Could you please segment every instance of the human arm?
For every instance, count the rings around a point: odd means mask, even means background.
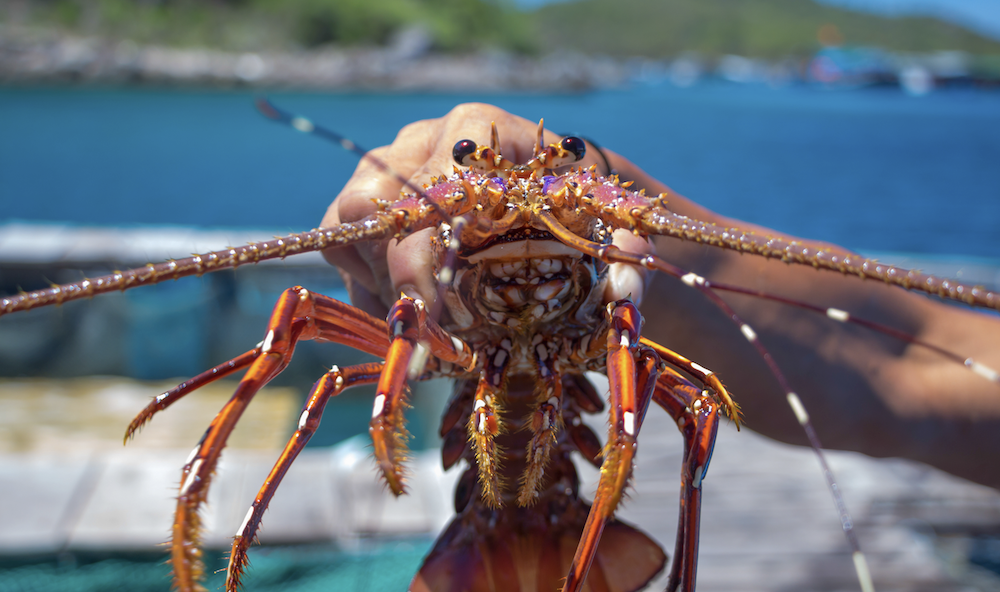
[[[746,296],[724,295],[740,316],[754,328],[807,408],[824,445],[881,457],[898,456],[920,461],[980,483],[1000,488],[1000,387],[962,365],[919,346],[907,344],[863,327],[841,324],[822,315]],[[755,288],[812,304],[849,311],[852,316],[878,322],[993,368],[1000,368],[1000,320],[995,315],[962,308],[877,282],[664,237],[655,238],[658,253],[673,264],[719,282]],[[673,279],[659,274],[652,278],[643,309],[646,335],[717,372],[743,408],[749,427],[782,442],[807,443],[776,381],[734,325],[699,293]],[[650,194],[669,192],[668,209],[697,219],[773,236],[777,232],[720,216],[678,195],[618,155],[611,155],[612,165]]]
[[[754,298],[726,295],[726,299],[755,330],[809,410],[823,442],[830,447],[861,451],[876,456],[901,456],[922,461],[967,478],[1000,488],[1000,388],[952,360],[857,326],[840,324],[821,315]],[[665,237],[655,237],[657,253],[673,264],[719,282],[751,287],[820,306],[832,306],[900,330],[995,368],[1000,367],[1000,320],[947,305],[879,283]],[[646,320],[643,334],[717,372],[744,408],[748,426],[770,437],[803,444],[803,436],[776,380],[730,320],[696,291],[660,273],[651,277],[642,310]],[[519,163],[528,160],[534,140],[535,124],[488,105],[461,105],[443,118],[415,123],[403,129],[393,144],[375,152],[404,177],[420,184],[452,167],[451,148],[458,139],[486,140],[491,120],[500,128],[503,155]],[[347,273],[353,302],[382,317],[401,291],[429,300],[435,297],[428,235],[426,230],[400,242],[360,245],[328,253],[328,259]],[[364,161],[328,212],[323,226],[359,219],[375,211],[371,198],[394,199],[403,183]],[[736,226],[768,236],[776,232],[724,218],[678,195],[616,153],[605,151],[612,167],[649,194],[669,193],[666,206],[676,213],[725,226]],[[603,174],[604,160],[591,150],[582,165],[597,164]],[[646,245],[634,239],[622,249],[637,250]]]

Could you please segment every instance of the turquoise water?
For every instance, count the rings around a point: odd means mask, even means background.
[[[314,592],[340,590],[355,592],[381,592],[387,590],[405,590],[429,549],[430,541],[423,539],[371,543],[367,549],[347,552],[328,546],[261,547],[251,551],[251,564],[242,590],[246,592]],[[106,592],[119,590],[133,592],[164,592],[171,589],[170,578],[171,569],[162,554],[134,554],[64,553],[56,557],[48,557],[31,560],[6,559],[0,562],[0,592]],[[219,552],[206,552],[206,585],[207,590],[223,590],[225,580],[226,554]]]
[[[544,117],[550,130],[582,133],[626,155],[682,193],[719,212],[801,236],[835,242],[859,250],[996,257],[1000,249],[1000,92],[948,91],[914,99],[892,88],[830,92],[801,86],[775,89],[714,83],[681,90],[669,86],[563,95],[509,94],[271,94],[280,105],[324,123],[367,146],[386,144],[409,121],[442,115],[459,102],[474,100],[491,102],[530,119]],[[266,121],[254,112],[251,93],[105,89],[7,89],[0,89],[0,197],[4,218],[110,225],[149,224],[277,228],[293,231],[314,227],[356,165],[354,156]]]

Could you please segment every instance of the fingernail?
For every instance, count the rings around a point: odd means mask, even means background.
[[[426,301],[414,285],[410,284],[404,284],[397,289],[401,292],[404,296],[423,302],[427,302]]]

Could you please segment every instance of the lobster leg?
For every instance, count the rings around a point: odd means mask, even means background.
[[[685,442],[681,473],[681,492],[677,535],[674,558],[667,588],[671,592],[676,590],[693,591],[695,587],[699,543],[701,500],[701,484],[710,462],[718,429],[719,405],[714,399],[683,378],[671,373],[664,373],[658,380],[652,399],[669,413],[675,420]]]
[[[483,499],[492,508],[502,507],[501,497],[502,485],[499,468],[500,450],[495,440],[504,428],[501,422],[502,406],[501,396],[510,359],[508,348],[511,342],[505,339],[499,348],[491,349],[487,357],[477,385],[472,413],[467,424],[469,439],[474,445]]]
[[[637,436],[659,372],[660,360],[650,348],[639,348],[639,331],[642,316],[629,300],[609,304],[610,329],[607,333],[607,366],[610,390],[610,428],[597,491],[562,592],[577,592],[581,590],[596,553],[604,527],[613,516],[630,477],[637,444]]]
[[[377,341],[382,338],[382,327],[378,326],[381,322],[350,306],[335,300],[326,303],[322,298],[313,302],[317,307],[329,309],[328,314],[321,314],[319,318],[314,320],[322,340],[336,342],[380,357],[384,355],[385,347]],[[157,413],[164,410],[187,395],[205,385],[226,377],[248,366],[257,359],[262,350],[263,341],[258,346],[239,356],[191,378],[154,398],[132,421],[128,427],[124,439],[126,443]],[[344,325],[361,330],[361,334],[340,325]],[[376,330],[364,331],[374,325]],[[332,319],[328,315],[334,315]]]
[[[537,335],[535,344],[535,361],[539,371],[541,382],[541,389],[538,393],[537,407],[532,413],[529,425],[533,435],[527,446],[526,452],[527,464],[518,495],[518,504],[523,507],[530,506],[536,501],[540,484],[551,453],[557,442],[557,433],[565,426],[562,414],[563,384],[562,377],[556,372],[554,364],[554,352],[550,352],[541,335]]]
[[[378,383],[369,430],[373,443],[375,460],[391,491],[397,496],[404,493],[404,483],[403,462],[405,458],[407,434],[404,423],[404,410],[407,405],[405,395],[407,374],[411,359],[418,344],[420,329],[413,300],[401,299],[393,307],[388,316],[391,343],[385,357],[385,364]]]
[[[207,498],[208,487],[227,439],[253,396],[289,363],[296,342],[300,339],[318,339],[359,345],[362,350],[385,354],[384,323],[350,306],[321,295],[314,295],[300,286],[285,290],[276,304],[258,355],[251,364],[232,397],[215,418],[187,461],[183,471],[172,535],[171,552],[177,586],[183,592],[195,591],[203,570],[199,545],[200,525],[198,510]],[[344,324],[350,329],[341,329]]]
[[[318,427],[326,404],[330,398],[338,395],[351,386],[376,382],[381,373],[385,363],[367,363],[341,369],[335,366],[315,384],[303,408],[296,431],[292,435],[257,495],[234,539],[227,569],[226,591],[235,592],[239,589],[241,578],[247,562],[247,551],[254,540],[263,515],[285,474]]]
[[[385,355],[385,365],[378,383],[369,430],[372,438],[375,458],[384,477],[394,495],[404,494],[403,462],[405,458],[407,434],[404,419],[406,379],[420,376],[429,353],[447,364],[456,363],[467,367],[474,363],[475,357],[465,343],[441,329],[433,320],[428,319],[422,301],[404,297],[396,302],[390,311],[387,322],[390,344]]]
[[[124,439],[126,444],[156,413],[165,409],[185,396],[203,386],[230,375],[236,371],[244,368],[251,364],[262,351],[259,346],[235,358],[191,378],[154,398],[132,421],[128,427]]]
[[[682,369],[690,375],[694,376],[706,386],[713,389],[716,395],[725,408],[734,410],[732,418],[738,430],[741,424],[741,417],[739,405],[734,401],[721,381],[712,371],[659,344],[642,337],[640,342],[644,345],[652,348],[662,360]],[[678,374],[674,374],[675,379],[679,379],[692,388],[697,388]]]

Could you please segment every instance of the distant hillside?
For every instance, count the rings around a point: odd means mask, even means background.
[[[536,25],[544,32],[545,50],[565,49],[619,56],[669,57],[687,51],[696,51],[707,56],[733,54],[774,58],[813,53],[818,46],[818,31],[826,24],[825,34],[840,37],[846,45],[875,46],[901,52],[925,52],[941,50],[960,50],[976,54],[1000,54],[1000,43],[952,24],[926,17],[889,18],[822,5],[808,0],[581,0],[573,2],[548,5],[534,11]]]
[[[428,34],[430,48],[441,53],[459,53],[497,47],[515,53],[533,53],[536,48],[532,18],[500,0],[320,0],[21,0],[12,3],[0,0],[0,24],[17,28],[33,28],[79,36],[129,40],[140,45],[218,49],[228,51],[285,51],[330,46],[336,47],[381,46],[391,44],[400,32],[417,26]]]
[[[126,39],[140,45],[219,49],[229,51],[285,51],[319,47],[384,46],[400,39],[397,33],[417,25],[425,34],[417,49],[456,54],[497,49],[517,54],[538,55],[562,49],[615,56],[671,57],[685,51],[696,51],[708,57],[731,53],[759,57],[780,57],[810,54],[818,47],[817,31],[826,24],[827,35],[842,36],[845,44],[877,46],[892,50],[922,52],[954,48],[976,54],[1000,54],[1000,43],[947,23],[927,18],[888,18],[816,4],[813,0],[584,0],[552,4],[533,11],[518,11],[510,0],[200,0],[23,0],[0,3],[0,26],[25,27],[114,41]]]

